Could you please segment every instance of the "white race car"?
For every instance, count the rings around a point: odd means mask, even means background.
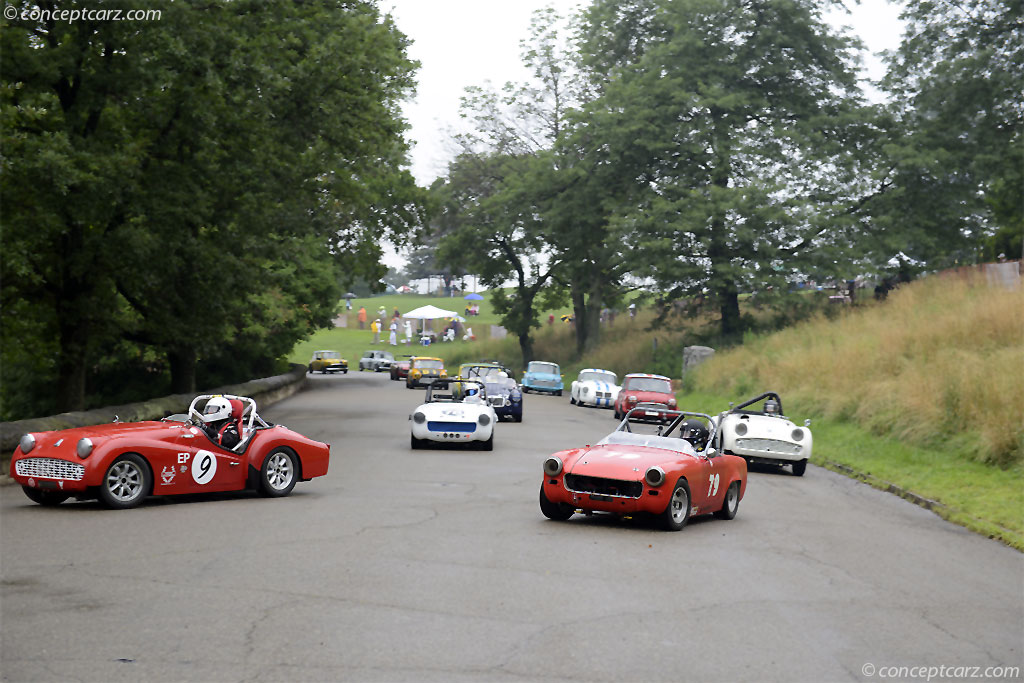
[[[777,465],[791,465],[794,476],[802,476],[812,452],[813,438],[809,428],[810,420],[806,420],[802,427],[796,425],[782,414],[781,400],[776,392],[766,392],[718,415],[716,419],[718,430],[718,448],[720,452],[740,456],[749,462]],[[756,408],[757,403],[762,403],[760,409]]]
[[[493,432],[497,417],[495,411],[487,401],[485,384],[479,380],[463,379],[436,379],[427,386],[426,402],[417,408],[410,416],[411,424],[411,448],[416,449],[426,448],[428,441],[447,443],[462,443],[487,451],[493,450]],[[456,384],[461,385],[457,393],[464,398],[457,400],[452,390]]]
[[[615,373],[607,370],[589,368],[581,370],[576,380],[572,382],[570,403],[575,405],[613,408],[620,390]]]

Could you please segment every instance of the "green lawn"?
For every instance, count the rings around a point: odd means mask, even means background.
[[[391,347],[388,343],[388,328],[392,313],[396,308],[403,314],[416,308],[430,304],[442,309],[455,311],[462,315],[469,302],[460,297],[452,298],[413,294],[399,295],[384,295],[352,300],[352,310],[347,312],[342,304],[342,316],[347,317],[347,327],[338,327],[318,331],[308,339],[297,344],[288,357],[289,362],[308,364],[314,350],[338,350],[349,362],[350,368],[354,368],[365,350],[374,348],[373,335],[369,328],[370,322],[376,318],[378,308],[383,306],[387,313],[383,320],[385,327],[381,335],[381,345],[376,347],[392,351],[395,355],[427,353],[427,349],[418,344],[418,323],[413,321],[414,343],[411,347],[400,343],[398,347]],[[465,325],[469,326],[479,341],[489,338],[490,326],[500,323],[484,293],[485,301],[472,302],[479,305],[480,315],[467,317]],[[429,355],[435,355],[446,359],[458,351],[464,352],[476,342],[462,341],[460,336],[456,342],[435,344],[429,347]],[[367,308],[367,320],[366,329],[360,331],[356,318],[360,306]],[[447,323],[443,320],[433,321],[434,330],[439,334]],[[404,329],[400,324],[399,341],[404,340]]]

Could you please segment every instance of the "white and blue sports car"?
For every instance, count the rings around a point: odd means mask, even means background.
[[[572,382],[570,403],[575,405],[613,408],[620,389],[616,373],[606,370],[589,368],[581,370],[577,379]]]

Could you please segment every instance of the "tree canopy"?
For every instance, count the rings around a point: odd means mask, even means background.
[[[406,168],[408,150],[398,104],[412,91],[415,64],[406,57],[407,40],[372,2],[242,2],[229,3],[161,2],[158,21],[57,21],[43,12],[38,21],[4,20],[2,36],[3,207],[3,413],[7,418],[49,409],[76,409],[85,406],[97,365],[115,358],[151,373],[167,367],[175,392],[195,389],[197,368],[205,369],[204,384],[265,371],[300,338],[332,319],[343,282],[382,277],[380,238],[386,235],[400,241],[422,220],[423,198]],[[45,10],[75,8],[79,2],[39,3]]]

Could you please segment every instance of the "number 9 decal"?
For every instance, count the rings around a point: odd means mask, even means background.
[[[204,450],[200,450],[195,456],[192,461],[191,470],[192,477],[197,484],[203,485],[209,483],[213,478],[216,472],[217,466],[216,456],[211,452]]]

